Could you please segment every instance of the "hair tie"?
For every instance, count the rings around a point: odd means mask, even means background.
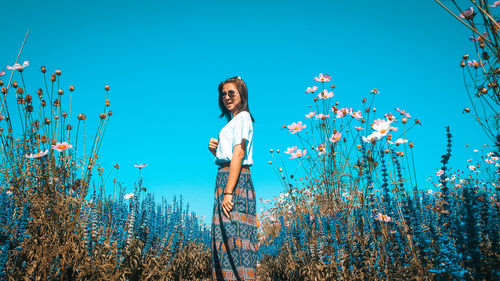
[[[237,77],[238,80],[242,80],[240,76]]]

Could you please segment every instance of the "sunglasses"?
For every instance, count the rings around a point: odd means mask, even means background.
[[[234,90],[231,90],[227,92],[222,92],[220,95],[221,98],[225,98],[226,95],[228,95],[228,97],[232,99],[233,98],[235,97],[236,93]]]

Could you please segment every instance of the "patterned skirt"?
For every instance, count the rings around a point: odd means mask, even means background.
[[[255,193],[250,172],[241,172],[236,186],[233,193],[233,200],[234,206],[230,213],[231,219],[227,218],[222,210],[223,194],[228,179],[229,171],[227,170],[219,169],[216,179],[215,190],[213,215],[211,231],[212,257],[212,272],[213,280],[256,280],[257,250],[258,252],[257,228],[256,205]]]

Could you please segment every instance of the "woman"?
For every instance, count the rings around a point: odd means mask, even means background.
[[[258,243],[257,238],[257,225],[255,193],[250,173],[250,167],[252,163],[252,154],[253,118],[249,112],[247,88],[245,82],[239,77],[234,77],[221,82],[218,87],[219,97],[219,106],[222,112],[220,117],[226,117],[228,122],[220,132],[218,140],[212,138],[209,142],[209,150],[215,157],[215,162],[219,167],[216,179],[213,215],[211,232],[212,238],[212,272],[214,280],[256,280],[256,271]]]

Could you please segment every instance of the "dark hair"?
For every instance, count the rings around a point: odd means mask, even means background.
[[[231,113],[225,106],[223,102],[222,95],[223,86],[228,83],[234,83],[240,95],[241,101],[237,107],[238,113],[243,111],[247,111],[250,115],[252,122],[256,122],[253,117],[249,110],[248,99],[248,92],[247,87],[245,83],[239,76],[234,76],[236,77],[229,78],[219,84],[218,88],[219,96],[218,100],[220,111],[221,109],[221,114],[218,118],[226,117],[227,121],[231,121]]]

